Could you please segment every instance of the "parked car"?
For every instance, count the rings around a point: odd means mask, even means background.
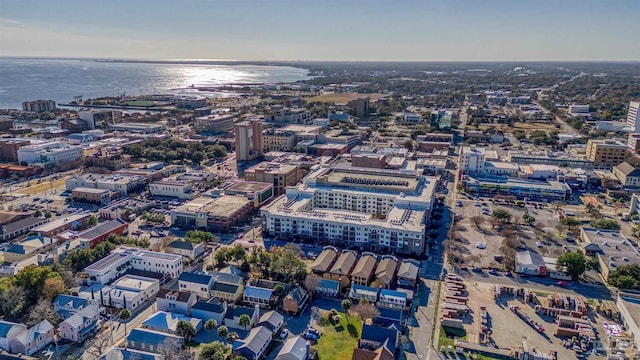
[[[289,333],[289,330],[287,329],[283,329],[280,334],[279,337],[279,338],[283,340],[287,338]]]
[[[483,269],[479,267],[474,267],[473,270],[473,272],[482,273],[483,273]]]
[[[512,273],[508,271],[507,270],[504,274],[505,277],[512,277]]]
[[[461,207],[463,206],[463,203],[461,201],[457,201],[456,204],[456,206]]]
[[[489,274],[494,275],[498,275],[498,272],[494,269],[490,269],[488,272]]]
[[[556,286],[565,287],[569,286],[567,281],[558,281],[557,283],[556,281]]]

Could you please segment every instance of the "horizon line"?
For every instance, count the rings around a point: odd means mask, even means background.
[[[215,62],[224,63],[517,63],[521,62],[538,63],[640,63],[640,59],[636,60],[613,60],[609,59],[591,60],[560,59],[554,60],[528,60],[524,59],[514,60],[258,60],[236,59],[169,59],[137,58],[114,58],[92,57],[82,57],[40,56],[0,55],[0,59],[35,59],[58,60],[78,60],[108,62],[128,62],[151,63],[168,63],[203,64]]]

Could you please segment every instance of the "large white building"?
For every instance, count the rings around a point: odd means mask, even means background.
[[[268,234],[284,237],[294,237],[313,238],[347,246],[358,246],[362,248],[377,251],[384,249],[394,253],[421,254],[425,252],[425,231],[434,202],[436,183],[436,178],[421,176],[415,171],[333,167],[316,165],[300,185],[287,187],[285,194],[262,209]]]
[[[640,101],[631,101],[629,106],[627,118],[627,125],[633,129],[632,133],[633,132],[640,132]]]
[[[458,166],[459,164],[459,170],[464,174],[476,174],[484,172],[485,161],[485,157],[484,148],[466,147],[462,147],[460,151]]]
[[[84,188],[89,188],[109,190],[126,195],[131,191],[139,188],[145,185],[146,183],[145,177],[138,175],[131,175],[117,174],[109,175],[89,173],[88,174],[76,175],[71,178],[66,180],[65,184],[67,190],[72,190],[79,187]]]
[[[177,198],[182,199],[193,199],[193,193],[192,186],[189,182],[171,181],[156,181],[158,182],[151,183],[149,187],[151,195],[156,196],[160,196]]]
[[[22,146],[17,150],[18,162],[30,164],[40,163],[46,165],[52,165],[54,166],[75,161],[81,159],[83,156],[83,148],[80,146],[72,146],[62,142],[57,141],[55,142],[49,142],[41,144],[29,145]]]
[[[402,118],[404,123],[419,123],[423,122],[423,119],[422,115],[415,113],[410,112],[406,112],[402,114]]]
[[[133,269],[147,271],[165,275],[166,277],[175,278],[179,276],[183,271],[182,260],[182,256],[175,254],[169,254],[122,246],[113,250],[111,254],[97,261],[85,268],[85,272],[89,275],[89,279],[91,283],[105,284],[110,282],[123,275],[129,269]]]

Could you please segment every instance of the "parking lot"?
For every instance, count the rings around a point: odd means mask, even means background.
[[[555,209],[549,204],[514,202],[506,202],[483,198],[475,199],[464,198],[457,201],[453,210],[458,220],[452,235],[453,240],[449,244],[451,252],[460,264],[468,267],[491,268],[503,270],[513,267],[513,258],[516,251],[529,249],[545,256],[556,257],[566,251],[575,249],[575,244],[564,239],[564,233],[562,237],[558,230],[559,218]],[[492,215],[495,209],[505,210],[510,216],[509,224],[502,224]],[[525,211],[534,218],[533,226],[526,225],[523,218]]]

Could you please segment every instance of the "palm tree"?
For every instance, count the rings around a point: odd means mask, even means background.
[[[248,326],[251,324],[251,319],[248,314],[242,314],[239,319],[238,321],[238,325],[242,326],[246,332]]]
[[[125,338],[127,334],[127,321],[131,316],[131,314],[129,310],[125,308],[121,310],[118,315],[118,318],[124,322],[125,330]]]
[[[213,319],[210,319],[205,322],[204,327],[205,329],[210,331],[210,338],[212,342],[213,340],[213,329],[217,328],[218,326],[217,322]]]
[[[223,326],[218,327],[217,332],[217,334],[219,337],[226,338],[226,337],[228,334],[228,329],[225,325],[221,325]]]

